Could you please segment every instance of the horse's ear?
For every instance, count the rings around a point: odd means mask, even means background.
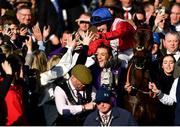
[[[144,31],[148,33],[145,33],[149,35],[147,35],[148,37],[146,41],[145,39],[146,43],[145,41],[145,47],[149,52],[152,48],[153,38],[153,32],[148,30],[148,32],[146,31]]]

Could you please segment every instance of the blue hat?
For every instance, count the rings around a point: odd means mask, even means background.
[[[99,89],[96,94],[96,98],[95,101],[96,103],[101,102],[108,102],[109,103],[111,99],[111,96],[110,91],[106,88],[103,87]]]
[[[92,13],[91,22],[92,25],[95,25],[107,22],[112,20],[113,18],[110,12],[107,8],[100,8],[96,10]]]
[[[154,44],[156,44],[160,45],[160,38],[158,33],[157,32],[153,32],[153,38]]]

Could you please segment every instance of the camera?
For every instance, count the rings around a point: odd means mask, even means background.
[[[29,37],[27,36],[22,36],[20,37],[24,40],[29,40]]]

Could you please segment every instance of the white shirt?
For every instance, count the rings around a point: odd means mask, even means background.
[[[132,19],[132,16],[130,12],[129,11],[133,8],[131,7],[123,7],[122,6],[123,10],[128,11],[128,18],[129,20]],[[125,11],[124,18],[126,16],[126,12]]]
[[[180,56],[180,51],[176,51],[174,55],[173,55],[177,62],[179,60]],[[171,53],[170,53],[167,49],[167,54],[173,54]]]
[[[165,94],[164,95],[161,99],[159,99],[163,104],[168,105],[173,105],[174,102],[177,102],[176,95],[178,80],[180,78],[176,78],[173,83],[171,88],[170,93],[169,95]]]
[[[63,56],[60,60],[58,64],[53,68],[50,70],[40,74],[41,78],[40,77],[41,83],[41,85],[45,85],[49,83],[55,81],[53,80],[59,77],[63,76],[72,68],[71,64],[72,66],[72,53],[73,49],[69,47],[68,50]]]
[[[107,115],[107,121],[109,121],[111,112],[111,109],[107,114],[103,114],[103,113],[99,111],[99,116],[100,114],[101,119],[103,119],[103,115]]]
[[[56,106],[58,111],[61,115],[74,115],[78,114],[82,112],[82,105],[72,105],[68,99],[67,95],[66,94],[62,88],[58,86],[56,86],[54,93]],[[70,80],[69,79],[69,84],[70,88],[74,93],[74,95],[73,96],[76,101],[77,101],[77,97],[74,96],[76,96],[75,89]],[[95,93],[92,89],[92,95],[91,93],[92,100],[95,100]],[[83,91],[79,92],[82,94]]]
[[[176,31],[179,32],[180,32],[180,24],[179,22],[176,26],[175,24]]]
[[[101,122],[101,126],[106,126],[104,127],[108,126],[109,127],[111,123],[112,119],[111,115],[110,117],[111,113],[111,109],[108,113],[104,114],[103,113],[99,111],[99,115],[100,115],[102,121]],[[105,115],[107,118],[104,119],[103,116]]]

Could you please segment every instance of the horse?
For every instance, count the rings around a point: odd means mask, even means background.
[[[126,83],[130,84],[132,89],[130,93],[125,95],[124,98],[123,102],[124,108],[131,112],[134,117],[137,121],[139,125],[154,125],[156,121],[156,101],[154,98],[154,94],[153,92],[149,90],[148,84],[151,80],[150,70],[151,72],[152,68],[150,66],[151,59],[150,55],[152,39],[152,33],[149,29],[139,28],[137,31],[135,35],[136,45],[133,51],[134,55],[129,65],[127,70]]]

